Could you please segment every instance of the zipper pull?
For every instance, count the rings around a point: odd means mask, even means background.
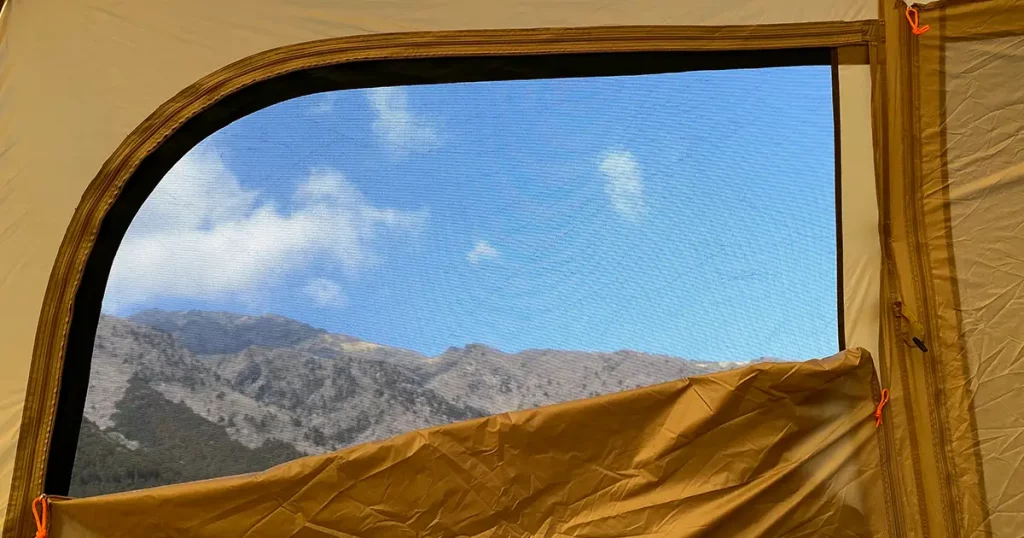
[[[49,501],[47,495],[43,494],[32,501],[32,510],[37,530],[35,538],[47,538],[49,529]]]
[[[875,427],[877,428],[881,425],[882,421],[882,416],[883,410],[886,405],[889,401],[889,389],[882,389],[880,393],[880,401],[878,405],[874,414],[876,421]]]
[[[927,346],[924,340],[924,326],[919,322],[915,320],[903,311],[901,301],[896,301],[893,306],[897,318],[900,322],[900,329],[904,342],[915,347],[923,352],[928,352]]]
[[[906,9],[906,17],[911,27],[911,30],[914,35],[919,36],[930,30],[930,25],[920,26],[918,7],[912,6],[908,6]]]

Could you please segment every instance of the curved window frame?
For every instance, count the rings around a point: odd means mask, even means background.
[[[834,58],[829,49],[811,48],[779,51],[655,52],[562,54],[534,56],[439,58],[354,62],[300,71],[249,86],[227,97],[184,124],[145,159],[131,176],[104,220],[76,297],[76,312],[72,319],[63,377],[77,382],[63,384],[58,404],[46,479],[46,493],[66,495],[69,488],[88,386],[94,341],[108,276],[121,241],[137,213],[170,168],[194,146],[232,122],[257,111],[290,99],[320,92],[380,87],[494,81],[640,75],[697,71],[818,65],[831,66]],[[837,264],[838,270],[837,291],[839,346],[843,350],[842,247],[839,170],[836,166]],[[833,75],[833,109],[835,105],[835,79]]]

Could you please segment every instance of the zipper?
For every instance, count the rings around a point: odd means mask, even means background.
[[[903,504],[904,500],[903,488],[898,486],[900,476],[894,459],[897,452],[894,440],[894,420],[882,420],[881,441],[883,457],[882,466],[882,478],[885,500],[891,511],[890,527],[889,527],[891,538],[905,538],[907,534]],[[905,318],[901,316],[902,308],[902,303],[897,300],[893,304],[896,315],[894,325],[896,334],[904,334]],[[895,346],[891,351],[894,356],[888,357],[890,361],[897,360],[901,361],[905,359],[905,353],[903,347]],[[883,380],[879,379],[877,391],[881,392]],[[886,379],[885,383],[890,383],[892,379]]]
[[[919,492],[922,501],[923,531],[929,536],[928,526],[942,527],[930,529],[940,536],[955,538],[960,536],[953,511],[955,507],[947,451],[939,378],[926,335],[935,333],[927,330],[934,327],[929,281],[930,275],[921,202],[920,127],[916,112],[920,98],[916,79],[917,59],[916,36],[918,30],[911,31],[906,21],[900,21],[899,33],[904,37],[895,60],[903,64],[900,106],[895,109],[903,115],[905,143],[903,149],[904,190],[900,193],[906,212],[906,246],[908,250],[907,268],[910,281],[907,292],[913,294],[919,304],[915,310],[921,314],[923,321],[916,319],[911,309],[905,309],[897,290],[893,305],[898,339],[908,347],[896,345],[900,360],[916,362],[906,364],[912,392],[903,396],[911,399],[908,413],[916,416],[917,430],[927,430],[927,438],[920,434],[914,472],[921,487],[937,487],[937,492]],[[900,6],[904,9],[919,7],[916,2],[911,6]],[[916,21],[909,21],[913,27]]]
[[[908,345],[916,348],[923,352],[928,352],[928,348],[925,340],[925,333],[923,325],[905,312],[902,307],[902,302],[897,300],[893,305],[895,315],[897,319],[897,328],[903,341]]]
[[[893,441],[893,420],[883,420],[881,426],[881,440],[883,457],[882,466],[882,478],[884,494],[884,500],[891,511],[891,518],[889,528],[891,538],[904,538],[906,534],[901,498],[898,494],[897,481],[893,457],[897,453]],[[881,383],[876,377],[876,399],[881,399]]]
[[[941,393],[942,388],[940,375],[936,371],[937,363],[925,342],[926,326],[901,309],[900,313],[908,323],[905,337],[909,343],[924,353],[921,370],[923,385],[918,387],[926,391],[923,398],[928,406],[920,412],[928,418],[934,461],[939,482],[940,517],[944,521],[946,537],[957,538],[961,534],[956,520],[958,507],[953,489],[955,480],[948,459],[944,402]],[[911,167],[906,183],[912,196],[908,221],[911,231],[908,243],[910,248],[913,276],[921,310],[928,328],[936,329],[933,305],[934,297],[930,288],[931,274],[925,236],[926,220],[922,212],[921,193],[921,138],[919,118],[913,114],[908,124],[909,142],[906,147],[910,150],[909,163]],[[912,46],[903,51],[907,67],[906,96],[910,110],[918,110],[920,98],[915,78],[918,58],[914,38],[910,37]],[[920,7],[917,3],[913,3],[914,8]]]

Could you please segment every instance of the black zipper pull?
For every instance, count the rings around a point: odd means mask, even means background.
[[[897,319],[901,321],[900,326],[900,331],[904,340],[907,344],[915,347],[921,351],[927,353],[928,349],[924,337],[924,326],[903,312],[901,301],[896,301],[893,306]]]

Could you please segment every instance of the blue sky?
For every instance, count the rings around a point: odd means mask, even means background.
[[[150,307],[282,314],[336,332],[432,354],[477,341],[508,351],[541,347],[588,350],[632,349],[702,360],[740,360],[766,355],[805,360],[837,351],[833,128],[830,68],[815,66],[622,77],[459,84],[329,92],[284,102],[241,119],[205,140],[171,170],[137,216],[114,263],[103,310],[122,315]]]

